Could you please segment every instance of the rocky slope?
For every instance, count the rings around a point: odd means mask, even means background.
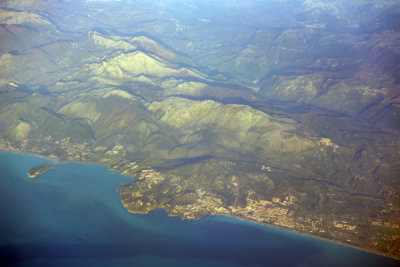
[[[0,149],[38,153],[61,160],[103,163],[133,178],[133,182],[120,188],[122,201],[129,211],[144,213],[161,206],[170,214],[194,220],[208,214],[225,214],[274,225],[347,243],[400,258],[400,170],[398,61],[399,8],[395,1],[373,2],[320,1],[272,1],[268,4],[236,1],[229,3],[179,1],[180,10],[161,1],[139,5],[134,1],[113,4],[103,1],[83,1],[77,10],[74,1],[6,1],[1,5],[0,16]],[[228,9],[232,13],[228,18],[224,15]]]

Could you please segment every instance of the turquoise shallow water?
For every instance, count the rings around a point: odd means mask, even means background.
[[[168,216],[163,210],[157,210],[147,215],[129,214],[121,204],[117,187],[123,183],[129,183],[131,179],[98,165],[77,163],[61,164],[34,179],[29,179],[25,173],[29,168],[49,161],[43,158],[7,152],[0,152],[0,266],[7,266],[398,266],[400,262],[389,258],[326,241],[266,226],[222,216],[204,218],[198,221],[188,221]]]

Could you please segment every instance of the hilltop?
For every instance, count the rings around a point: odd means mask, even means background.
[[[227,6],[216,6],[207,17],[192,17],[169,10],[170,17],[163,17],[156,11],[157,5],[138,7],[131,0],[125,4],[137,7],[129,14],[126,8],[111,8],[107,2],[87,2],[77,11],[72,1],[6,1],[0,12],[0,149],[36,153],[65,161],[99,162],[133,178],[133,182],[120,188],[122,204],[131,212],[144,213],[161,207],[171,215],[191,219],[220,214],[235,216],[345,243],[399,258],[400,234],[399,139],[399,84],[397,76],[399,52],[396,39],[399,33],[394,1],[386,1],[382,6],[361,1],[353,6],[342,1],[307,1],[293,2],[271,1],[270,16],[257,16],[265,7],[251,5],[233,9],[232,16],[222,23],[220,17]],[[207,4],[181,4],[185,10],[208,8]],[[248,23],[235,22],[245,11],[250,13]],[[358,21],[347,21],[350,15]],[[381,14],[391,14],[391,20]],[[329,13],[334,17],[324,18]]]

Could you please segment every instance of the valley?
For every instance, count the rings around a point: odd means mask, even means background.
[[[400,18],[396,1],[385,1],[381,6],[365,0],[345,7],[348,14],[340,13],[338,7],[325,1],[317,9],[311,5],[312,1],[286,2],[284,8],[276,1],[272,1],[268,16],[255,16],[267,8],[260,3],[233,9],[231,17],[223,22],[221,18],[227,7],[218,5],[205,19],[192,14],[213,4],[206,1],[198,6],[182,2],[183,14],[171,6],[164,10],[159,0],[153,6],[132,1],[112,5],[106,1],[87,1],[78,11],[72,1],[7,1],[0,7],[0,150],[40,154],[56,161],[75,161],[100,163],[131,177],[133,182],[120,187],[121,202],[129,212],[146,213],[157,208],[164,208],[170,215],[190,219],[198,219],[207,215],[228,215],[325,238],[398,258],[400,254],[400,152],[399,118],[400,96],[398,74],[400,60],[398,45]],[[243,16],[249,16],[246,23],[235,22]],[[336,14],[325,19],[324,12]],[[345,1],[337,1],[340,8],[345,5]]]

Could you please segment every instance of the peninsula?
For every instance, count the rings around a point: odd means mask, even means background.
[[[27,172],[28,177],[34,179],[32,178],[36,178],[38,175],[42,174],[47,171],[53,168],[54,166],[50,164],[43,164],[38,166],[30,168]]]
[[[195,220],[207,215],[228,215],[324,238],[400,258],[400,80],[398,76],[400,65],[400,17],[398,0],[349,2],[344,0],[286,1],[249,1],[256,6],[231,9],[217,1],[180,1],[179,7],[166,10],[150,1],[139,5],[134,1],[1,1],[0,9],[0,150],[34,153],[64,162],[78,161],[103,164],[132,178],[132,183],[120,187],[121,202],[130,212],[145,213],[161,207],[172,216]],[[46,164],[29,169],[28,176],[32,178],[50,169],[51,165]],[[206,17],[194,17],[205,6],[214,12],[205,12]]]

